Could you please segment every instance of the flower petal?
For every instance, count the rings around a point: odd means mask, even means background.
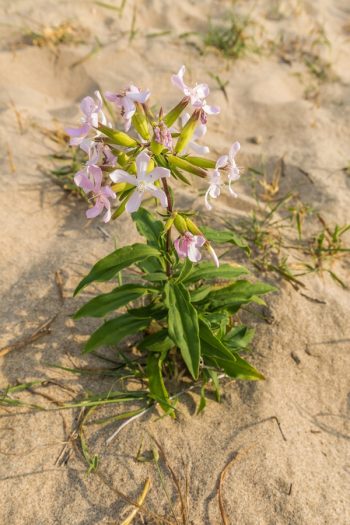
[[[179,70],[177,74],[171,76],[171,80],[172,84],[179,88],[181,90],[187,95],[188,93],[188,88],[184,82],[183,78],[185,73],[186,69],[184,65],[182,65]]]
[[[90,116],[94,110],[95,110],[96,106],[95,102],[92,97],[88,96],[83,98],[80,104],[80,108],[82,112],[86,117],[90,117]]]
[[[145,103],[147,101],[150,96],[150,92],[149,90],[141,91],[135,86],[131,84],[126,92],[126,96],[133,101],[141,103]]]
[[[188,147],[193,150],[193,151],[199,155],[204,155],[209,153],[210,151],[210,149],[206,146],[202,146],[193,141],[191,141],[190,143],[189,141]]]
[[[136,212],[139,208],[142,200],[143,193],[136,190],[135,190],[128,201],[126,205],[126,210],[130,213]]]
[[[148,189],[154,196],[160,200],[161,206],[165,208],[168,206],[168,202],[167,197],[164,191],[162,189],[154,187],[152,188],[153,187],[148,187]]]
[[[136,158],[137,173],[137,177],[143,180],[147,172],[148,167],[150,159],[149,155],[144,151],[143,150]]]
[[[238,152],[240,149],[240,143],[237,141],[233,143],[229,151],[229,158],[231,162],[233,161],[235,156]]]
[[[86,211],[86,217],[90,219],[95,217],[99,215],[102,211],[104,207],[104,205],[102,201],[101,200],[97,200],[95,205],[91,208]]]
[[[160,167],[156,167],[150,172],[145,176],[145,180],[152,182],[153,182],[162,178],[166,177],[170,177],[170,170],[166,168]]]
[[[205,103],[203,106],[203,111],[208,114],[212,114],[215,115],[220,113],[220,107],[216,106],[212,106]]]
[[[216,163],[216,169],[222,168],[226,166],[228,162],[228,156],[226,155],[222,155],[224,156],[220,156]]]
[[[125,171],[120,169],[117,169],[109,174],[110,177],[112,181],[116,183],[119,182],[124,182],[133,185],[137,185],[137,181],[136,177],[131,175]]]
[[[202,257],[201,253],[194,243],[191,243],[191,244],[188,249],[188,257],[191,262],[198,262],[200,261]]]

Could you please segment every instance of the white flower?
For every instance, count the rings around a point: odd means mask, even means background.
[[[157,167],[148,173],[147,171],[150,159],[149,155],[145,152],[141,152],[136,158],[137,173],[136,177],[123,170],[118,169],[109,174],[113,182],[124,182],[129,184],[135,186],[135,190],[128,201],[125,208],[129,213],[133,213],[139,209],[144,193],[149,192],[150,193],[160,200],[160,202],[163,207],[167,207],[168,203],[166,194],[163,190],[155,186],[154,182],[164,177],[170,177],[170,172],[168,168]]]

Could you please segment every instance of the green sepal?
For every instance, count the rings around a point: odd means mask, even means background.
[[[191,163],[192,164],[201,168],[208,169],[214,169],[216,165],[216,162],[210,159],[208,159],[201,157],[190,156],[186,156],[185,158],[187,162]]]
[[[99,123],[98,130],[100,131],[116,144],[120,146],[129,147],[134,147],[138,146],[137,141],[124,132],[112,129]]]
[[[182,129],[179,137],[177,141],[174,149],[175,153],[178,153],[185,149],[188,144],[191,140],[194,132],[197,126],[200,115],[200,110],[195,110],[185,125]]]
[[[132,123],[134,127],[136,130],[144,140],[149,140],[150,138],[150,134],[148,125],[148,121],[141,104],[137,103],[136,104],[137,109],[132,118]]]
[[[203,178],[207,177],[207,172],[201,168],[197,167],[193,165],[184,158],[169,154],[167,156],[170,168],[174,165],[176,167],[184,170],[190,173],[200,177]]]
[[[163,120],[166,125],[168,128],[172,126],[179,117],[188,104],[189,103],[189,99],[188,97],[184,97],[180,102],[179,104],[178,104],[164,116]]]

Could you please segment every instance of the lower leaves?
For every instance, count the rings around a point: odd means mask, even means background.
[[[175,406],[166,386],[177,381],[185,375],[202,385],[198,413],[205,408],[205,394],[209,384],[214,388],[216,399],[220,401],[219,379],[222,375],[241,380],[262,380],[264,376],[243,358],[241,353],[249,350],[255,331],[237,321],[236,315],[240,308],[250,303],[265,304],[261,296],[276,289],[265,283],[240,279],[241,275],[249,274],[248,270],[242,266],[223,264],[218,268],[207,262],[192,265],[188,260],[180,261],[174,251],[171,255],[172,273],[168,276],[163,270],[166,266],[164,246],[164,238],[161,234],[160,222],[141,210],[133,218],[140,233],[145,236],[147,244],[137,244],[117,250],[97,263],[77,287],[78,291],[94,281],[112,281],[114,286],[111,292],[100,295],[90,300],[76,312],[75,319],[85,316],[98,317],[111,316],[92,334],[85,346],[84,352],[92,352],[103,346],[117,347],[119,352],[124,356],[121,349],[126,339],[135,336],[132,361],[137,364],[137,377],[147,381],[150,403],[157,403],[166,414],[175,417]],[[140,281],[117,286],[116,273],[135,265]],[[124,309],[124,313],[119,312],[120,307]]]

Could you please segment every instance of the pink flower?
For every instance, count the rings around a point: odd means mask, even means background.
[[[199,249],[206,243],[206,239],[202,236],[198,235],[194,235],[188,231],[174,241],[174,246],[178,255],[184,258],[188,257],[191,262],[197,262],[201,260],[202,255]]]
[[[99,91],[95,91],[95,95],[97,99],[97,104],[92,97],[88,96],[83,99],[80,104],[80,108],[83,114],[81,118],[82,126],[78,128],[66,128],[66,132],[71,137],[70,141],[70,145],[77,146],[75,145],[80,145],[83,140],[92,128],[97,128],[99,122],[105,125],[107,121],[102,109],[103,101]]]
[[[105,95],[106,99],[110,101],[115,103],[117,107],[121,108],[121,113],[124,119],[125,132],[130,129],[132,116],[135,114],[137,102],[142,104],[146,102],[150,95],[150,90],[143,91],[131,84],[123,93],[117,94],[119,93],[106,92]]]
[[[191,103],[194,108],[199,108],[203,111],[201,113],[202,123],[205,124],[206,120],[206,115],[212,114],[216,114],[220,113],[220,108],[216,106],[207,105],[206,98],[209,94],[209,88],[207,84],[197,84],[192,88],[191,88],[185,84],[183,79],[186,69],[183,64],[176,75],[172,75],[171,79],[172,83],[182,91],[186,97],[189,97]]]
[[[136,157],[137,176],[136,177],[123,170],[118,169],[109,174],[113,182],[124,182],[129,184],[135,186],[135,190],[128,201],[125,208],[129,213],[133,213],[139,209],[144,193],[146,192],[150,193],[160,200],[160,202],[163,207],[167,207],[168,204],[167,197],[164,191],[156,186],[154,182],[164,177],[170,177],[170,173],[169,169],[161,167],[157,167],[152,170],[153,171],[147,172],[150,160],[149,155],[144,151]]]
[[[102,142],[98,142],[91,139],[86,138],[80,143],[80,148],[88,154],[89,158],[87,162],[88,165],[106,165],[111,166],[115,165],[116,159],[108,145]]]
[[[111,208],[110,199],[116,199],[116,196],[109,186],[102,186],[102,182],[103,176],[101,168],[98,166],[87,164],[85,168],[77,173],[74,178],[74,182],[78,187],[82,188],[85,193],[92,193],[92,197],[95,201],[95,205],[86,211],[86,217],[90,219],[99,215],[105,208],[107,211],[103,218],[105,223],[109,221],[111,217]]]
[[[240,143],[236,141],[232,145],[229,151],[229,156],[226,155],[219,158],[218,161],[222,166],[228,168],[228,172],[229,190],[233,196],[237,197],[237,195],[231,187],[231,183],[239,179],[240,177],[240,171],[237,165],[235,160],[235,156],[240,149]]]

